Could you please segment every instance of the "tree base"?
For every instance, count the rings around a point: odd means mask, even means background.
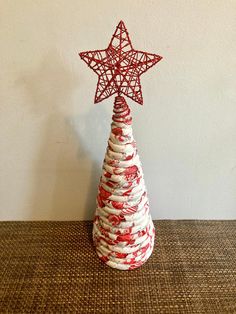
[[[101,251],[101,247],[97,246],[97,242],[96,227],[93,227],[93,238],[94,244],[96,248],[96,252],[99,258],[107,265],[113,268],[120,270],[132,270],[142,266],[149,258],[153,252],[155,237],[155,228],[151,219],[149,225],[151,232],[149,238],[149,243],[144,248],[140,243],[140,248],[136,246],[131,246],[127,245],[127,250],[137,249],[134,253],[128,253],[126,257],[121,258],[117,257],[121,254],[125,255],[125,253],[121,253],[113,251],[108,252],[110,248],[109,246],[103,248],[109,253],[105,256]]]

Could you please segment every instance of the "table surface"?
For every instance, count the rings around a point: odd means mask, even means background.
[[[156,239],[154,251],[149,260],[140,268],[130,271],[121,271],[110,268],[104,264],[98,259],[93,247],[91,235],[92,229],[92,223],[87,221],[81,222],[0,222],[0,229],[0,313],[149,313],[236,313],[236,221],[206,221],[184,220],[180,221],[166,220],[155,221],[156,233]]]

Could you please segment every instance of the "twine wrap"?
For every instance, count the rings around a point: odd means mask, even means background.
[[[111,128],[111,132],[103,165],[103,169],[98,189],[97,204],[93,227],[93,238],[99,258],[111,267],[123,270],[128,270],[136,268],[140,266],[148,259],[152,252],[154,243],[155,231],[149,211],[149,205],[143,175],[141,164],[132,132],[132,118],[130,114],[130,109],[122,95],[115,98]]]

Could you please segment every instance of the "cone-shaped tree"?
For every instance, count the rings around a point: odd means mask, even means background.
[[[115,100],[109,141],[103,165],[103,169],[99,185],[97,200],[97,205],[93,227],[93,237],[98,256],[107,264],[112,267],[123,270],[133,269],[142,265],[152,253],[154,243],[155,231],[149,211],[149,205],[144,181],[142,168],[133,136],[132,131],[132,118],[130,114],[130,109],[123,97],[117,96]]]
[[[114,105],[114,114],[108,146],[103,166],[103,172],[100,181],[97,199],[97,205],[93,228],[93,238],[98,256],[111,267],[124,270],[133,269],[142,265],[152,253],[154,243],[155,231],[149,211],[149,207],[142,169],[132,132],[132,119],[130,115],[130,110],[122,94],[142,105],[143,101],[140,76],[160,61],[162,57],[158,55],[134,49],[124,22],[120,21],[106,49],[81,52],[79,55],[98,76],[98,80],[94,102],[98,103],[111,96],[117,94]]]

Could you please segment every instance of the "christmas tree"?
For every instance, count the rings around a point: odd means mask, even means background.
[[[129,108],[122,94],[130,98],[139,104],[143,104],[142,92],[140,82],[140,76],[156,63],[160,61],[162,57],[133,49],[127,30],[122,20],[118,25],[107,49],[83,52],[79,55],[99,77],[95,98],[95,104],[117,93],[114,104],[110,136],[104,162],[98,190],[97,203],[93,227],[93,239],[99,258],[111,267],[123,270],[130,270],[141,266],[149,257],[153,250],[155,231],[149,210],[149,204],[143,176],[143,173],[132,131],[132,119]]]

